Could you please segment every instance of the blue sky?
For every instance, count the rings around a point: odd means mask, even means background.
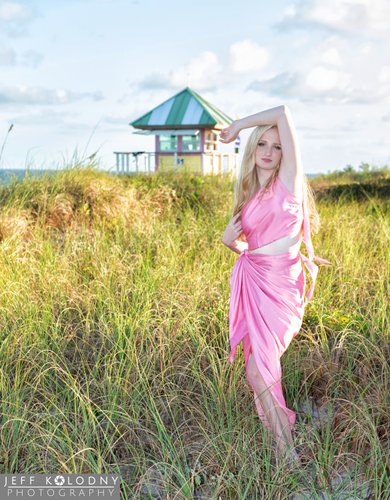
[[[304,168],[307,173],[326,172],[365,162],[378,166],[390,163],[390,38],[386,35],[390,24],[390,3],[385,0],[352,0],[250,1],[239,2],[198,0],[192,4],[178,0],[30,0],[0,1],[0,147],[11,123],[15,125],[8,136],[0,166],[4,168],[53,168],[60,165],[78,149],[79,154],[98,152],[102,168],[113,168],[115,161],[113,151],[154,150],[154,139],[133,134],[128,124],[188,85],[233,118],[241,117],[281,104],[287,104],[292,112],[301,146]],[[248,128],[241,133],[242,144],[250,132]],[[221,145],[222,150],[231,151],[234,145]]]

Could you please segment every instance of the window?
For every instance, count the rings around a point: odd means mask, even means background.
[[[212,130],[207,130],[205,134],[205,150],[208,151],[218,150],[218,134]]]
[[[196,134],[198,135],[183,135],[182,138],[182,151],[200,151],[200,134]]]
[[[160,135],[160,141],[159,139],[160,145],[160,151],[177,151],[177,136],[175,135]]]

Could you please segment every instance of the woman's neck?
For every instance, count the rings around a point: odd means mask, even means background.
[[[260,186],[260,188],[263,188],[269,179],[271,177],[272,177],[275,171],[275,169],[271,169],[267,170],[259,167],[257,167],[257,176]]]

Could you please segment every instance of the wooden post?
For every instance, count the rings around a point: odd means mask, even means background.
[[[115,152],[114,155],[115,153],[116,169],[117,175],[119,172],[119,166],[118,157],[118,153]]]

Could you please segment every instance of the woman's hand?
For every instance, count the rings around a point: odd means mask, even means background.
[[[239,125],[239,124],[238,120],[235,120],[227,127],[221,130],[219,141],[223,143],[227,143],[231,142],[236,139],[241,129]]]
[[[227,226],[224,232],[222,237],[222,241],[225,245],[230,246],[239,236],[242,232],[242,228],[241,221],[237,220],[241,213],[242,212],[238,212],[235,216],[232,217]]]

